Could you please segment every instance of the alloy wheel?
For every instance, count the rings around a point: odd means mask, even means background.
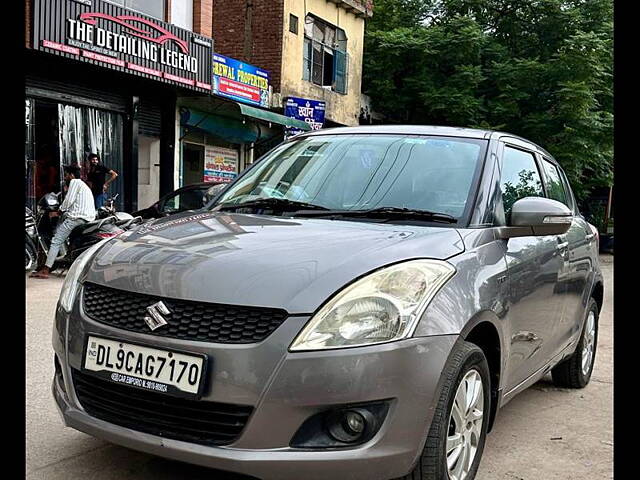
[[[464,377],[460,383],[455,395],[449,420],[449,427],[446,448],[446,457],[448,472],[450,480],[465,480],[471,469],[480,441],[483,423],[484,405],[484,396],[482,379],[480,373],[472,368]]]
[[[588,375],[593,363],[595,340],[595,334],[596,330],[595,325],[595,313],[591,309],[586,321],[583,341],[582,360],[582,372],[584,376]]]

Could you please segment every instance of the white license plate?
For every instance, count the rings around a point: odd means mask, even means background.
[[[100,337],[90,336],[87,339],[84,368],[114,382],[161,393],[186,396],[199,395],[205,366],[205,356],[184,353],[148,347]]]

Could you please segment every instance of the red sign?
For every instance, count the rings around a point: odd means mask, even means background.
[[[48,48],[76,55],[79,55],[80,51],[78,48],[72,47],[58,43],[46,40],[42,40],[42,46]]]
[[[211,84],[204,83],[202,82],[196,81],[196,87],[202,88],[207,90],[211,90]]]
[[[259,103],[261,98],[260,92],[259,88],[243,84],[227,78],[220,78],[218,89],[221,92],[245,98]]]
[[[123,67],[125,66],[125,62],[121,60],[115,59],[115,58],[99,54],[85,50],[82,50],[82,56],[92,59],[118,66]]]
[[[184,84],[193,86],[195,82],[193,80],[173,75],[165,72],[164,74],[164,78]]]
[[[128,61],[127,66],[129,69],[148,74],[153,75],[158,77],[162,77],[162,72],[146,67],[138,65],[134,63],[129,62]]]

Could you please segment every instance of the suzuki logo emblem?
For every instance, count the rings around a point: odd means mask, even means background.
[[[144,319],[149,328],[153,331],[162,326],[167,325],[167,322],[164,316],[168,315],[171,313],[164,303],[160,301],[156,303],[147,307],[146,309],[149,315],[145,316]]]

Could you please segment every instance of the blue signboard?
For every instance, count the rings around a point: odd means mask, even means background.
[[[304,121],[309,124],[312,130],[318,130],[322,128],[324,123],[326,103],[321,101],[292,97],[288,97],[285,106],[285,116]],[[302,132],[302,130],[295,128],[287,128],[287,136],[290,137]]]
[[[264,107],[269,107],[269,73],[252,65],[218,54],[213,54],[213,93],[230,99]]]

